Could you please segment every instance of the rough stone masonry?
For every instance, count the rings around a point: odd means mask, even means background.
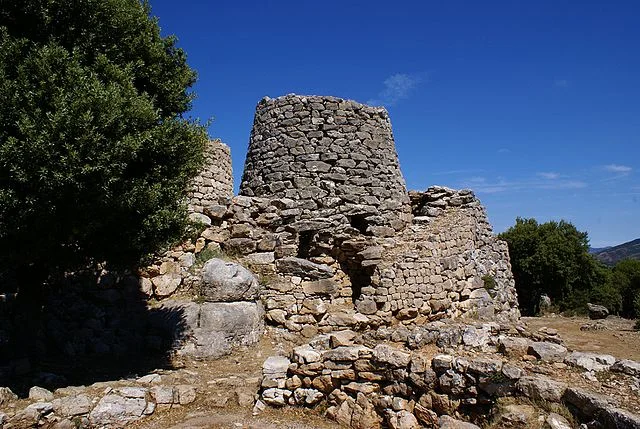
[[[434,187],[422,192],[407,192],[399,164],[387,110],[333,97],[287,95],[274,99],[265,98],[258,103],[239,195],[230,199],[227,191],[199,196],[191,201],[207,227],[193,247],[184,247],[187,253],[213,247],[234,256],[263,278],[259,297],[265,307],[267,322],[307,335],[330,331],[338,327],[374,327],[400,321],[406,324],[419,324],[444,317],[494,320],[518,318],[517,302],[506,244],[495,239],[483,207],[471,191]],[[186,272],[192,259],[174,251],[170,258]],[[185,274],[181,288],[198,288],[198,277]],[[226,173],[219,176],[221,185],[211,184],[212,189],[227,189],[229,181]],[[216,155],[225,166],[231,163],[226,153]]]

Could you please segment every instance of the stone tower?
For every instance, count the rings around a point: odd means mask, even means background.
[[[368,106],[334,97],[288,95],[274,99],[264,98],[257,106],[240,192],[244,196],[288,198],[299,202],[303,217],[325,217],[350,225],[367,234],[389,236],[404,228],[411,219],[411,210],[404,179],[400,170],[389,117],[385,109]]]
[[[191,212],[202,213],[211,206],[218,204],[220,198],[232,198],[234,193],[233,183],[232,163],[230,149],[228,146],[219,140],[212,140],[207,143],[204,154],[205,160],[205,164],[202,170],[193,180],[188,196],[189,209]]]

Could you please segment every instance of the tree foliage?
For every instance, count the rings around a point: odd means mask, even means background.
[[[628,259],[617,263],[612,269],[610,280],[611,285],[620,293],[621,299],[621,315],[632,318],[640,318],[640,260]]]
[[[535,314],[541,294],[546,294],[551,298],[553,303],[563,309],[583,307],[590,298],[595,284],[600,291],[602,285],[606,284],[607,272],[588,252],[588,233],[578,231],[571,223],[564,221],[539,224],[535,219],[526,219],[518,218],[515,225],[499,236],[508,243],[512,267],[521,309],[525,314]],[[603,298],[609,299],[605,292]]]
[[[0,249],[0,269],[31,269],[49,274],[61,273],[106,261],[112,265],[128,265],[180,236],[185,225],[184,194],[188,182],[200,166],[206,133],[200,124],[182,117],[190,108],[193,95],[188,91],[196,77],[174,37],[161,37],[157,20],[150,17],[150,6],[137,0],[0,0]]]

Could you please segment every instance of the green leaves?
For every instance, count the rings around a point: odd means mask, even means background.
[[[521,309],[525,314],[535,314],[541,294],[545,294],[551,297],[553,303],[565,309],[571,306],[585,305],[590,290],[596,282],[603,281],[598,273],[598,264],[592,256],[588,254],[588,237],[586,233],[578,231],[571,223],[564,221],[538,224],[536,220],[518,218],[515,225],[499,236],[508,243],[513,271]]]
[[[196,75],[187,65],[184,52],[176,47],[174,38],[161,38],[156,20],[150,18],[144,5],[136,0],[29,0],[22,2],[0,2],[0,246],[11,251],[0,254],[0,270],[37,264],[54,273],[80,268],[97,261],[127,266],[180,236],[186,224],[183,200],[188,181],[198,170],[207,136],[203,126],[181,117],[189,109],[192,96],[187,92]]]

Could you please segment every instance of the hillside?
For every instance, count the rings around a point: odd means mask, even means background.
[[[613,265],[621,260],[630,258],[633,259],[640,259],[640,239],[635,239],[635,240],[594,252],[596,257],[603,262],[609,265]]]

